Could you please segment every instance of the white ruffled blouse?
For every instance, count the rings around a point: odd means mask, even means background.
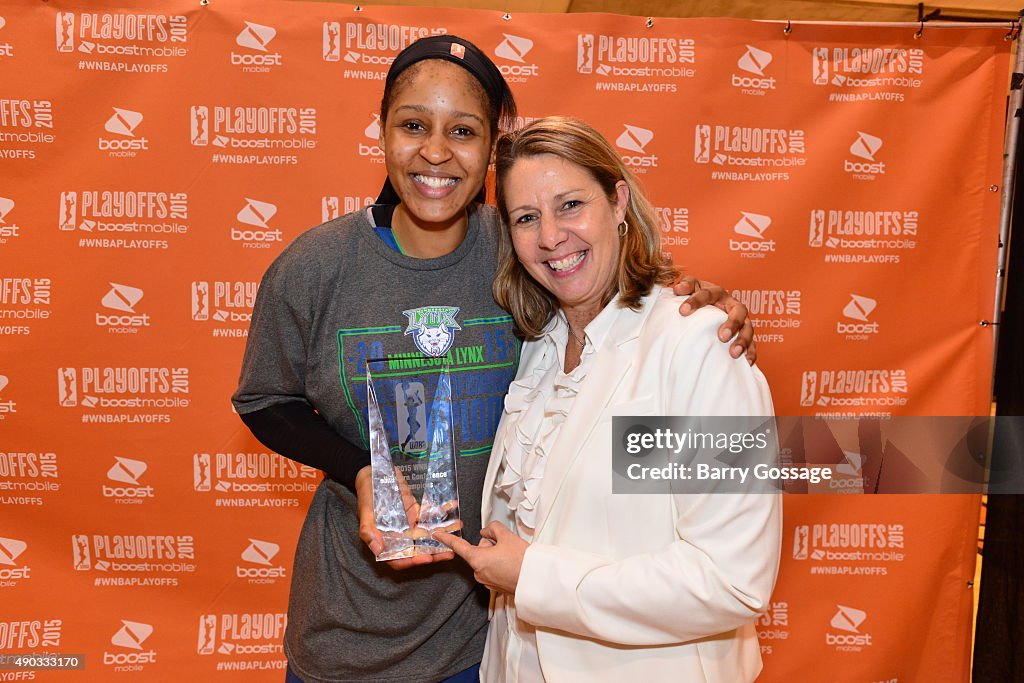
[[[508,509],[514,514],[516,534],[528,542],[533,541],[546,460],[554,447],[567,416],[591,367],[620,310],[617,296],[585,328],[585,343],[579,364],[569,374],[562,371],[569,332],[568,324],[560,311],[542,334],[553,360],[548,367],[540,366],[531,374],[511,383],[505,401],[505,422],[502,435],[503,457],[495,484],[497,495],[506,499]],[[536,645],[535,629],[531,625],[516,619],[512,596],[504,596],[507,606],[509,636],[505,660],[511,670],[508,680],[529,681],[543,681]]]

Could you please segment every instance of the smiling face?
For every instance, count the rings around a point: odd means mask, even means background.
[[[491,135],[486,96],[479,82],[463,68],[446,61],[431,59],[416,64],[402,75],[384,117],[379,143],[384,152],[388,177],[402,201],[398,209],[401,219],[422,229],[443,229],[466,222],[465,210],[483,186],[491,151]]]
[[[586,169],[552,154],[542,154],[518,159],[504,178],[504,199],[509,221],[513,247],[524,268],[539,284],[554,295],[563,309],[596,315],[603,307],[617,280],[620,244],[617,228],[625,216],[629,193],[624,181],[617,182],[614,195],[610,200],[597,181]]]

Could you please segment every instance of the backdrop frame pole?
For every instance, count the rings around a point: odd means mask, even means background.
[[[998,352],[999,332],[1006,285],[1006,274],[1013,207],[1014,183],[1016,169],[1018,140],[1020,129],[1021,108],[1024,101],[1024,55],[1021,31],[1018,27],[1015,43],[1015,57],[1012,70],[1007,115],[1006,133],[1004,137],[1004,160],[1001,193],[1000,220],[995,293],[991,324],[993,328],[993,365],[990,395],[994,396],[996,379],[996,360]],[[989,321],[981,321],[981,325],[986,326]]]

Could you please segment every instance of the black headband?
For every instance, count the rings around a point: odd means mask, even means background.
[[[507,89],[507,84],[497,66],[477,47],[469,41],[453,35],[439,35],[422,38],[413,43],[400,52],[392,63],[387,74],[385,88],[392,86],[402,72],[417,62],[429,59],[442,59],[458,65],[465,69],[480,82],[494,111],[499,110],[503,94]],[[391,184],[390,180],[386,178],[376,204],[397,205],[401,200]],[[485,191],[483,187],[475,200],[481,203],[485,202]]]

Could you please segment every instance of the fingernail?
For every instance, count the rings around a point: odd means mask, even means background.
[[[736,345],[737,346],[733,346],[732,351],[734,358],[739,358],[741,354],[742,356],[743,350],[742,346]]]
[[[681,308],[681,312],[685,315],[689,314],[690,313],[692,308],[690,304],[688,303],[684,303]]]

